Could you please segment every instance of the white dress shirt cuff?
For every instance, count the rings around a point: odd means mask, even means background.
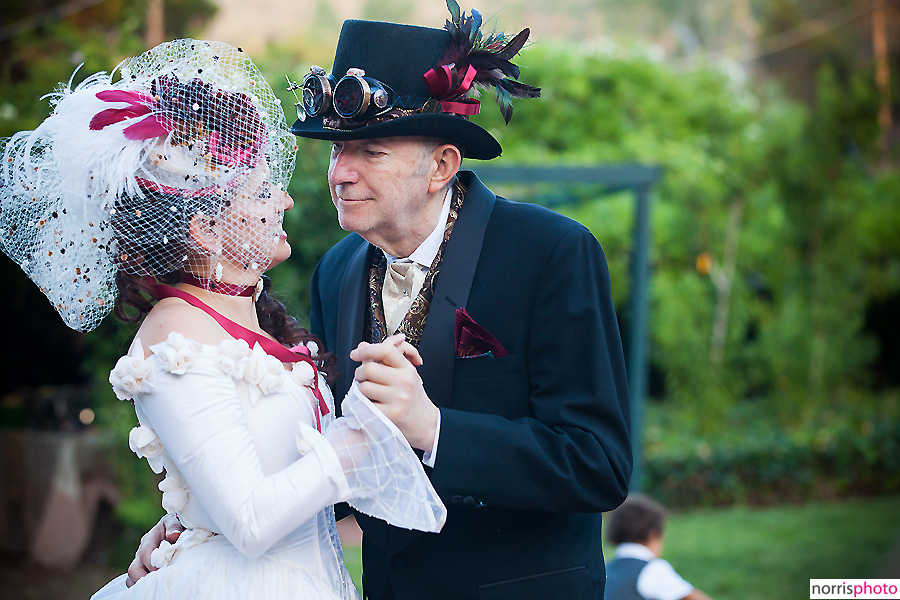
[[[430,451],[423,454],[422,463],[426,466],[433,468],[435,463],[440,432],[441,420],[440,409],[438,413],[433,446]]]

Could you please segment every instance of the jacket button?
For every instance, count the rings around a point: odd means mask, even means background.
[[[466,496],[463,500],[463,504],[466,506],[472,506],[476,503],[474,497],[470,496]]]
[[[406,565],[406,560],[402,557],[399,556],[392,559],[391,563],[392,569],[399,571],[405,569]]]
[[[450,499],[451,503],[458,504],[462,501],[462,497],[459,495],[452,495]]]

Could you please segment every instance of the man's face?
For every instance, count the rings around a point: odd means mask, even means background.
[[[418,244],[404,253],[410,239],[422,241],[433,230],[437,217],[432,203],[427,202],[429,182],[435,167],[432,158],[433,145],[423,138],[407,137],[395,137],[367,140],[341,141],[333,143],[328,174],[332,198],[342,228],[359,234],[368,241],[396,256],[407,256]]]

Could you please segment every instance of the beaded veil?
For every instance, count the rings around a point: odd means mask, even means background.
[[[116,272],[155,276],[181,271],[212,280],[211,266],[222,259],[255,271],[266,270],[282,233],[283,205],[273,200],[273,188],[285,190],[294,167],[296,143],[287,128],[280,102],[251,59],[241,49],[222,43],[183,39],[161,44],[139,56],[123,60],[111,73],[94,73],[73,89],[71,80],[49,96],[54,111],[36,128],[0,141],[0,246],[42,290],[70,328],[90,332],[114,306]],[[199,243],[196,232],[206,230],[214,243]]]

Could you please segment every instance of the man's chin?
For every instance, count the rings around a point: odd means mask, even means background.
[[[345,213],[341,212],[338,216],[338,222],[341,228],[347,232],[363,234],[364,228],[362,225],[361,220]]]

